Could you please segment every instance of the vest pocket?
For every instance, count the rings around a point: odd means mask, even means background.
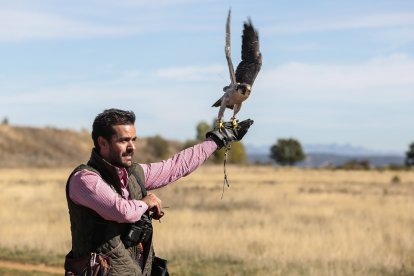
[[[136,261],[134,261],[131,257],[129,250],[125,248],[119,237],[117,237],[118,244],[109,251],[104,254],[112,259],[111,267],[109,275],[134,275],[138,276],[142,275],[141,269]]]

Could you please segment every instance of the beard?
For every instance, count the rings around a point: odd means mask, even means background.
[[[132,149],[128,149],[128,150],[119,154],[120,153],[117,154],[112,152],[110,156],[110,159],[112,160],[108,160],[109,162],[115,166],[119,167],[128,168],[133,164],[133,160],[134,150]]]

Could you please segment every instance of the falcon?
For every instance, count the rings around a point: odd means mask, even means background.
[[[231,10],[229,10],[227,18],[226,27],[225,52],[230,76],[230,84],[223,88],[224,95],[211,106],[214,107],[219,107],[218,118],[217,116],[218,126],[220,129],[224,127],[223,118],[226,107],[233,110],[232,124],[235,129],[237,126],[236,114],[240,111],[242,103],[250,96],[251,92],[252,86],[261,68],[262,62],[262,56],[259,48],[259,39],[257,30],[253,26],[250,18],[244,24],[242,39],[241,61],[237,67],[236,72],[234,70],[231,58],[230,27]]]

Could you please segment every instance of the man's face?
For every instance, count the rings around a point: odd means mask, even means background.
[[[136,129],[134,125],[129,124],[127,125],[117,125],[113,126],[115,133],[112,137],[110,141],[108,141],[102,137],[100,137],[100,153],[102,157],[112,164],[119,167],[130,167],[133,162],[133,157],[135,149],[136,133]]]

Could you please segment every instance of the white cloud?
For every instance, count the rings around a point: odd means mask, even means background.
[[[138,78],[142,76],[142,72],[139,70],[128,70],[121,72],[120,79],[124,81],[125,80],[133,80]]]
[[[398,13],[376,14],[371,15],[359,16],[354,17],[337,21],[332,24],[328,24],[329,28],[336,29],[359,28],[369,28],[390,27],[410,25],[414,24],[414,12],[400,12]]]
[[[379,30],[370,34],[375,42],[386,43],[389,49],[388,51],[391,52],[406,46],[414,42],[414,26],[405,26],[407,27],[388,28]]]
[[[414,101],[414,80],[411,76],[414,68],[414,58],[403,54],[396,54],[391,56],[373,58],[364,62],[343,65],[339,64],[330,64],[290,63],[271,69],[264,67],[259,75],[250,98],[241,111],[240,118],[252,118],[256,120],[255,134],[248,137],[256,143],[267,143],[278,135],[296,135],[310,140],[323,142],[327,139],[334,141],[350,141],[361,145],[361,139],[369,140],[380,136],[383,131],[398,133],[403,133],[399,126],[409,124],[411,106]],[[13,120],[19,113],[14,113],[17,107],[21,109],[30,109],[30,114],[45,113],[51,110],[61,110],[58,116],[22,118],[22,123],[45,124],[75,126],[84,125],[98,112],[112,106],[136,111],[139,118],[140,135],[149,135],[159,133],[166,137],[171,137],[184,140],[194,135],[193,125],[202,120],[211,120],[217,113],[217,109],[209,107],[222,92],[209,81],[203,84],[188,82],[188,78],[205,80],[220,72],[227,77],[227,70],[225,66],[211,65],[164,69],[158,71],[159,76],[176,80],[185,81],[185,86],[169,85],[169,82],[151,78],[141,86],[128,82],[128,78],[142,77],[141,72],[132,70],[114,74],[112,79],[74,82],[45,87],[40,87],[27,83],[26,88],[12,89],[9,93],[0,95],[1,110]],[[125,76],[125,83],[119,84],[119,75]],[[318,136],[325,131],[333,134],[328,137]],[[362,137],[352,138],[354,133],[362,133]],[[177,108],[173,103],[178,103],[187,108]],[[76,113],[74,119],[70,112]],[[372,101],[381,101],[381,105]],[[386,117],[379,117],[383,112]],[[181,123],[169,124],[170,121]],[[20,91],[30,91],[25,94]]]
[[[377,92],[386,90],[390,91],[389,97],[393,97],[399,91],[409,91],[406,89],[399,89],[409,87],[414,88],[414,78],[411,76],[414,71],[414,58],[400,54],[396,54],[385,57],[380,57],[369,60],[363,63],[348,64],[344,65],[332,64],[311,64],[295,62],[288,63],[279,67],[263,72],[257,84],[262,90],[276,89],[280,91],[286,91],[306,95],[311,92],[313,97],[318,95],[323,97],[346,93],[349,96],[353,94],[362,92],[373,97]]]
[[[162,11],[155,11],[150,9],[146,12],[137,17],[135,12],[119,14],[119,10],[105,16],[93,14],[81,14],[81,18],[72,15],[24,10],[15,10],[4,10],[0,11],[0,42],[10,42],[34,40],[66,39],[112,37],[122,37],[154,32],[159,33],[167,32],[178,30],[208,30],[212,28],[209,24],[188,24],[188,22],[180,22],[176,17],[172,17]],[[139,6],[134,8],[139,12]],[[146,3],[141,4],[148,8]]]
[[[140,6],[144,6],[149,7],[147,6],[160,7],[176,5],[198,4],[200,4],[200,2],[208,2],[208,0],[201,1],[199,0],[159,0],[155,1],[151,0],[113,0],[112,3],[114,4],[121,5]]]
[[[130,33],[139,32],[138,27],[119,26],[101,25],[95,23],[79,20],[70,19],[63,16],[45,13],[28,11],[4,11],[0,11],[0,41],[18,41],[32,39],[72,38],[84,37],[114,36],[132,34]]]
[[[401,54],[395,54],[384,57],[379,57],[359,63],[347,64],[316,64],[296,62],[292,62],[273,68],[262,68],[253,88],[252,103],[266,103],[282,98],[298,98],[304,101],[311,98],[313,102],[323,102],[327,99],[354,101],[365,99],[384,102],[391,101],[406,101],[410,99],[414,100],[414,79],[411,74],[414,70],[414,58]],[[160,69],[154,72],[156,78],[144,76],[142,71],[136,70],[123,71],[106,80],[95,80],[85,83],[84,78],[65,76],[70,82],[63,81],[57,86],[36,83],[38,76],[31,82],[15,86],[10,81],[2,83],[3,91],[10,91],[9,95],[3,94],[0,99],[3,104],[26,103],[47,103],[54,104],[64,101],[71,102],[75,99],[82,99],[87,101],[104,95],[110,101],[116,98],[117,90],[125,90],[126,95],[135,95],[140,94],[145,99],[147,89],[164,91],[166,84],[171,95],[190,95],[195,91],[206,90],[206,95],[201,100],[210,97],[213,102],[216,97],[221,95],[221,84],[226,84],[226,80],[221,79],[228,76],[227,68],[222,65],[213,64],[204,66],[197,66],[175,67]],[[185,87],[169,86],[169,81],[185,82]],[[36,87],[43,85],[43,89],[34,90],[29,87]],[[31,92],[23,95],[20,91],[27,91]],[[148,81],[143,83],[141,79],[145,77]],[[141,83],[138,90],[136,82]],[[49,79],[43,75],[44,80]],[[177,92],[170,91],[175,88]],[[189,97],[191,101],[196,100]]]
[[[347,17],[336,17],[334,18],[330,17],[314,19],[316,18],[310,18],[304,22],[299,20],[290,22],[275,23],[273,26],[263,28],[263,31],[269,33],[297,33],[304,32],[327,31],[331,31],[349,29],[374,28],[380,28],[397,27],[410,26],[414,25],[414,12],[399,12],[397,13],[389,13],[366,15],[355,15]]]
[[[220,76],[224,76],[226,68],[221,65],[209,65],[207,66],[195,66],[175,67],[160,69],[155,72],[156,76],[177,81],[195,81],[216,79]]]

